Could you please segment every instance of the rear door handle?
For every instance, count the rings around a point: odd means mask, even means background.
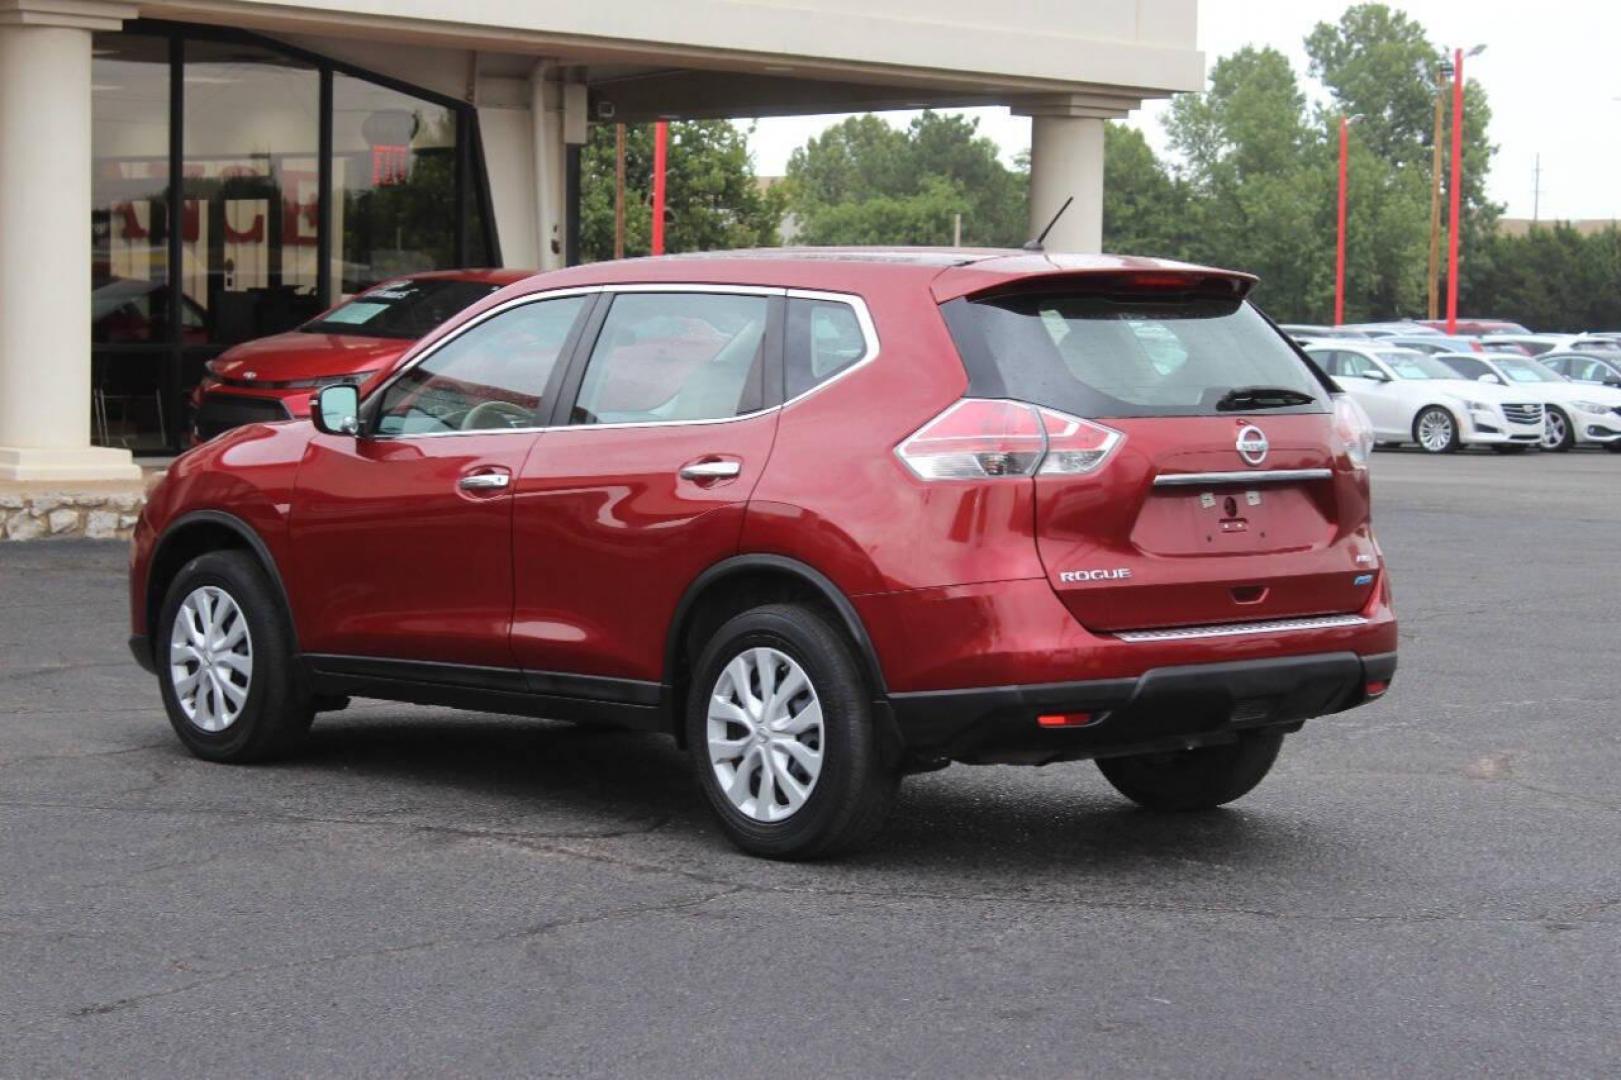
[[[679,476],[684,479],[693,480],[709,480],[730,479],[739,476],[742,470],[742,462],[734,460],[716,460],[712,459],[692,462],[679,468]]]
[[[459,478],[458,487],[464,491],[484,491],[499,490],[507,488],[511,481],[511,474],[503,471],[497,472],[492,471],[469,474]]]

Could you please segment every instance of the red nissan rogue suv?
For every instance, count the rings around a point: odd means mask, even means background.
[[[361,696],[641,728],[673,735],[689,750],[697,782],[734,842],[757,855],[806,858],[848,848],[879,828],[903,775],[956,762],[1037,764],[1091,758],[1123,795],[1156,810],[1206,809],[1241,797],[1267,774],[1287,732],[1383,694],[1395,671],[1397,635],[1381,553],[1370,528],[1367,418],[1246,300],[1250,276],[1146,259],[1010,252],[822,250],[682,256],[587,266],[533,277],[479,302],[422,341],[364,397],[350,384],[321,389],[310,421],[242,426],[182,456],[153,494],[136,531],[131,568],[132,651],[157,677],[173,729],[197,756],[242,763],[288,751],[319,713]]]

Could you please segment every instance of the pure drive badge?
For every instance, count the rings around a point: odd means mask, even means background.
[[[1079,583],[1093,581],[1130,579],[1132,575],[1131,569],[1126,568],[1062,571],[1058,579],[1063,583]]]

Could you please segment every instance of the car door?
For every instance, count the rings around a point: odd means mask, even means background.
[[[537,444],[517,479],[514,512],[515,607],[511,647],[536,689],[571,696],[656,700],[670,622],[683,591],[703,570],[736,552],[748,498],[762,473],[775,436],[781,391],[782,290],[665,286],[606,292],[577,352],[552,429]]]
[[[299,473],[291,524],[303,652],[487,667],[513,667],[509,641],[512,605],[512,493],[514,480],[551,411],[565,356],[592,297],[575,295],[525,299],[493,310],[441,342],[367,399],[360,436],[318,435],[311,440]]]

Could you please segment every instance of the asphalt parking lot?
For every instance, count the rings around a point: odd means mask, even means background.
[[[908,780],[893,824],[876,848],[839,864],[788,866],[750,860],[724,845],[672,744],[654,737],[372,703],[323,719],[299,762],[259,769],[210,766],[186,756],[167,728],[153,683],[127,659],[122,546],[70,543],[0,544],[0,1075],[465,1074],[735,1076],[1613,1075],[1621,1049],[1621,666],[1617,661],[1621,458],[1607,454],[1429,457],[1384,452],[1375,457],[1376,518],[1403,618],[1401,672],[1384,702],[1306,725],[1262,788],[1231,810],[1197,818],[1160,817],[1131,808],[1086,763],[1029,769],[959,767]]]

